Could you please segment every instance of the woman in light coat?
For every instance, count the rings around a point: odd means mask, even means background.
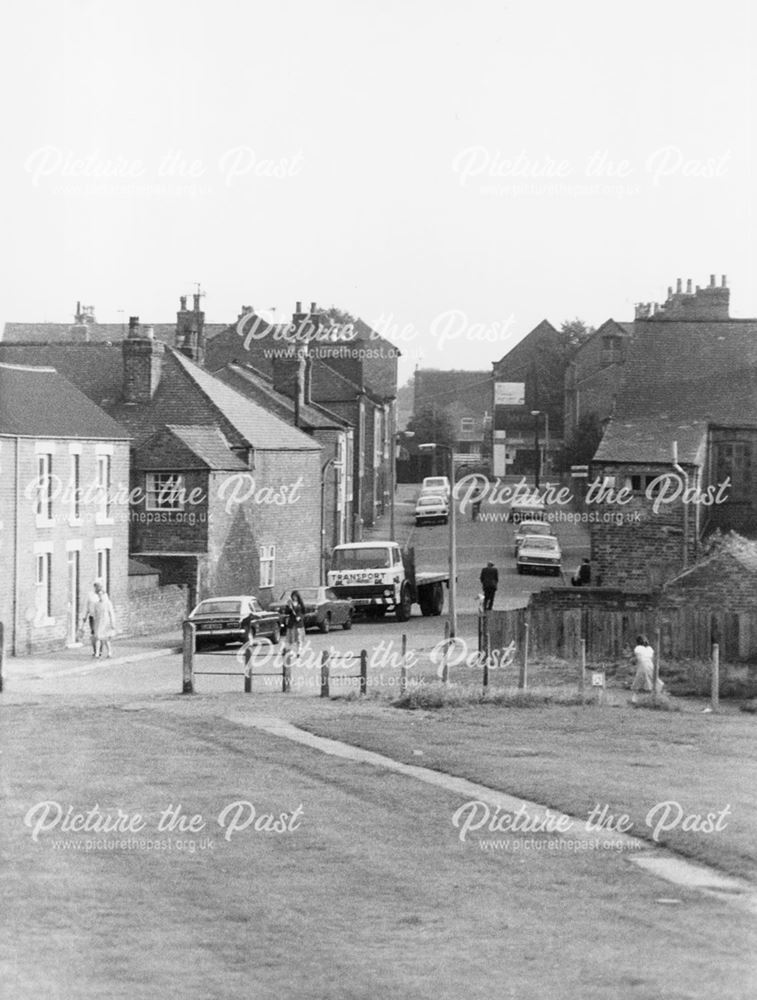
[[[102,581],[97,580],[94,587],[98,599],[92,604],[94,623],[94,637],[96,645],[95,656],[101,657],[104,645],[107,658],[112,658],[111,638],[115,635],[116,629],[115,611],[112,603],[104,588]]]

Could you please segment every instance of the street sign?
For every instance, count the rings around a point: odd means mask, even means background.
[[[604,671],[592,671],[592,686],[605,688],[605,676],[606,676]]]
[[[496,382],[494,389],[494,401],[495,405],[523,405],[525,398],[525,383],[503,382]]]

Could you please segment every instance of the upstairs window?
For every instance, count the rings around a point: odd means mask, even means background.
[[[715,454],[716,479],[718,486],[730,478],[730,487],[727,494],[729,499],[740,500],[748,499],[752,491],[751,458],[751,444],[747,442],[720,442],[716,445]]]
[[[460,425],[462,433],[472,433],[475,429],[475,419],[471,417],[465,417],[461,418]]]
[[[623,345],[622,338],[616,335],[605,335],[602,339],[602,364],[610,364],[622,362],[623,358]]]
[[[146,509],[152,511],[167,511],[179,512],[184,510],[185,499],[184,476],[174,473],[147,473],[146,478]]]

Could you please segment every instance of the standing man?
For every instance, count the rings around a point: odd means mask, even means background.
[[[482,570],[480,576],[484,597],[484,612],[492,610],[494,598],[498,585],[498,570],[490,560]]]

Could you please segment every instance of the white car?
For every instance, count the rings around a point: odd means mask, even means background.
[[[541,521],[546,519],[546,506],[539,498],[529,497],[529,498],[517,501],[512,504],[510,513],[512,523],[517,524],[525,520],[537,520]]]
[[[527,571],[544,570],[558,576],[562,574],[562,556],[558,540],[555,536],[533,535],[526,535],[519,546],[516,558],[517,573],[521,574]]]
[[[450,483],[448,477],[444,476],[424,477],[421,489],[421,496],[428,495],[433,495],[446,497],[450,497]]]
[[[446,497],[437,495],[421,495],[417,502],[415,510],[415,519],[417,527],[425,523],[437,522],[440,523],[447,523],[449,515],[449,504]]]
[[[517,556],[520,545],[526,536],[531,535],[551,536],[553,534],[551,526],[549,522],[538,520],[527,519],[519,522],[515,528],[514,545],[514,556]]]

